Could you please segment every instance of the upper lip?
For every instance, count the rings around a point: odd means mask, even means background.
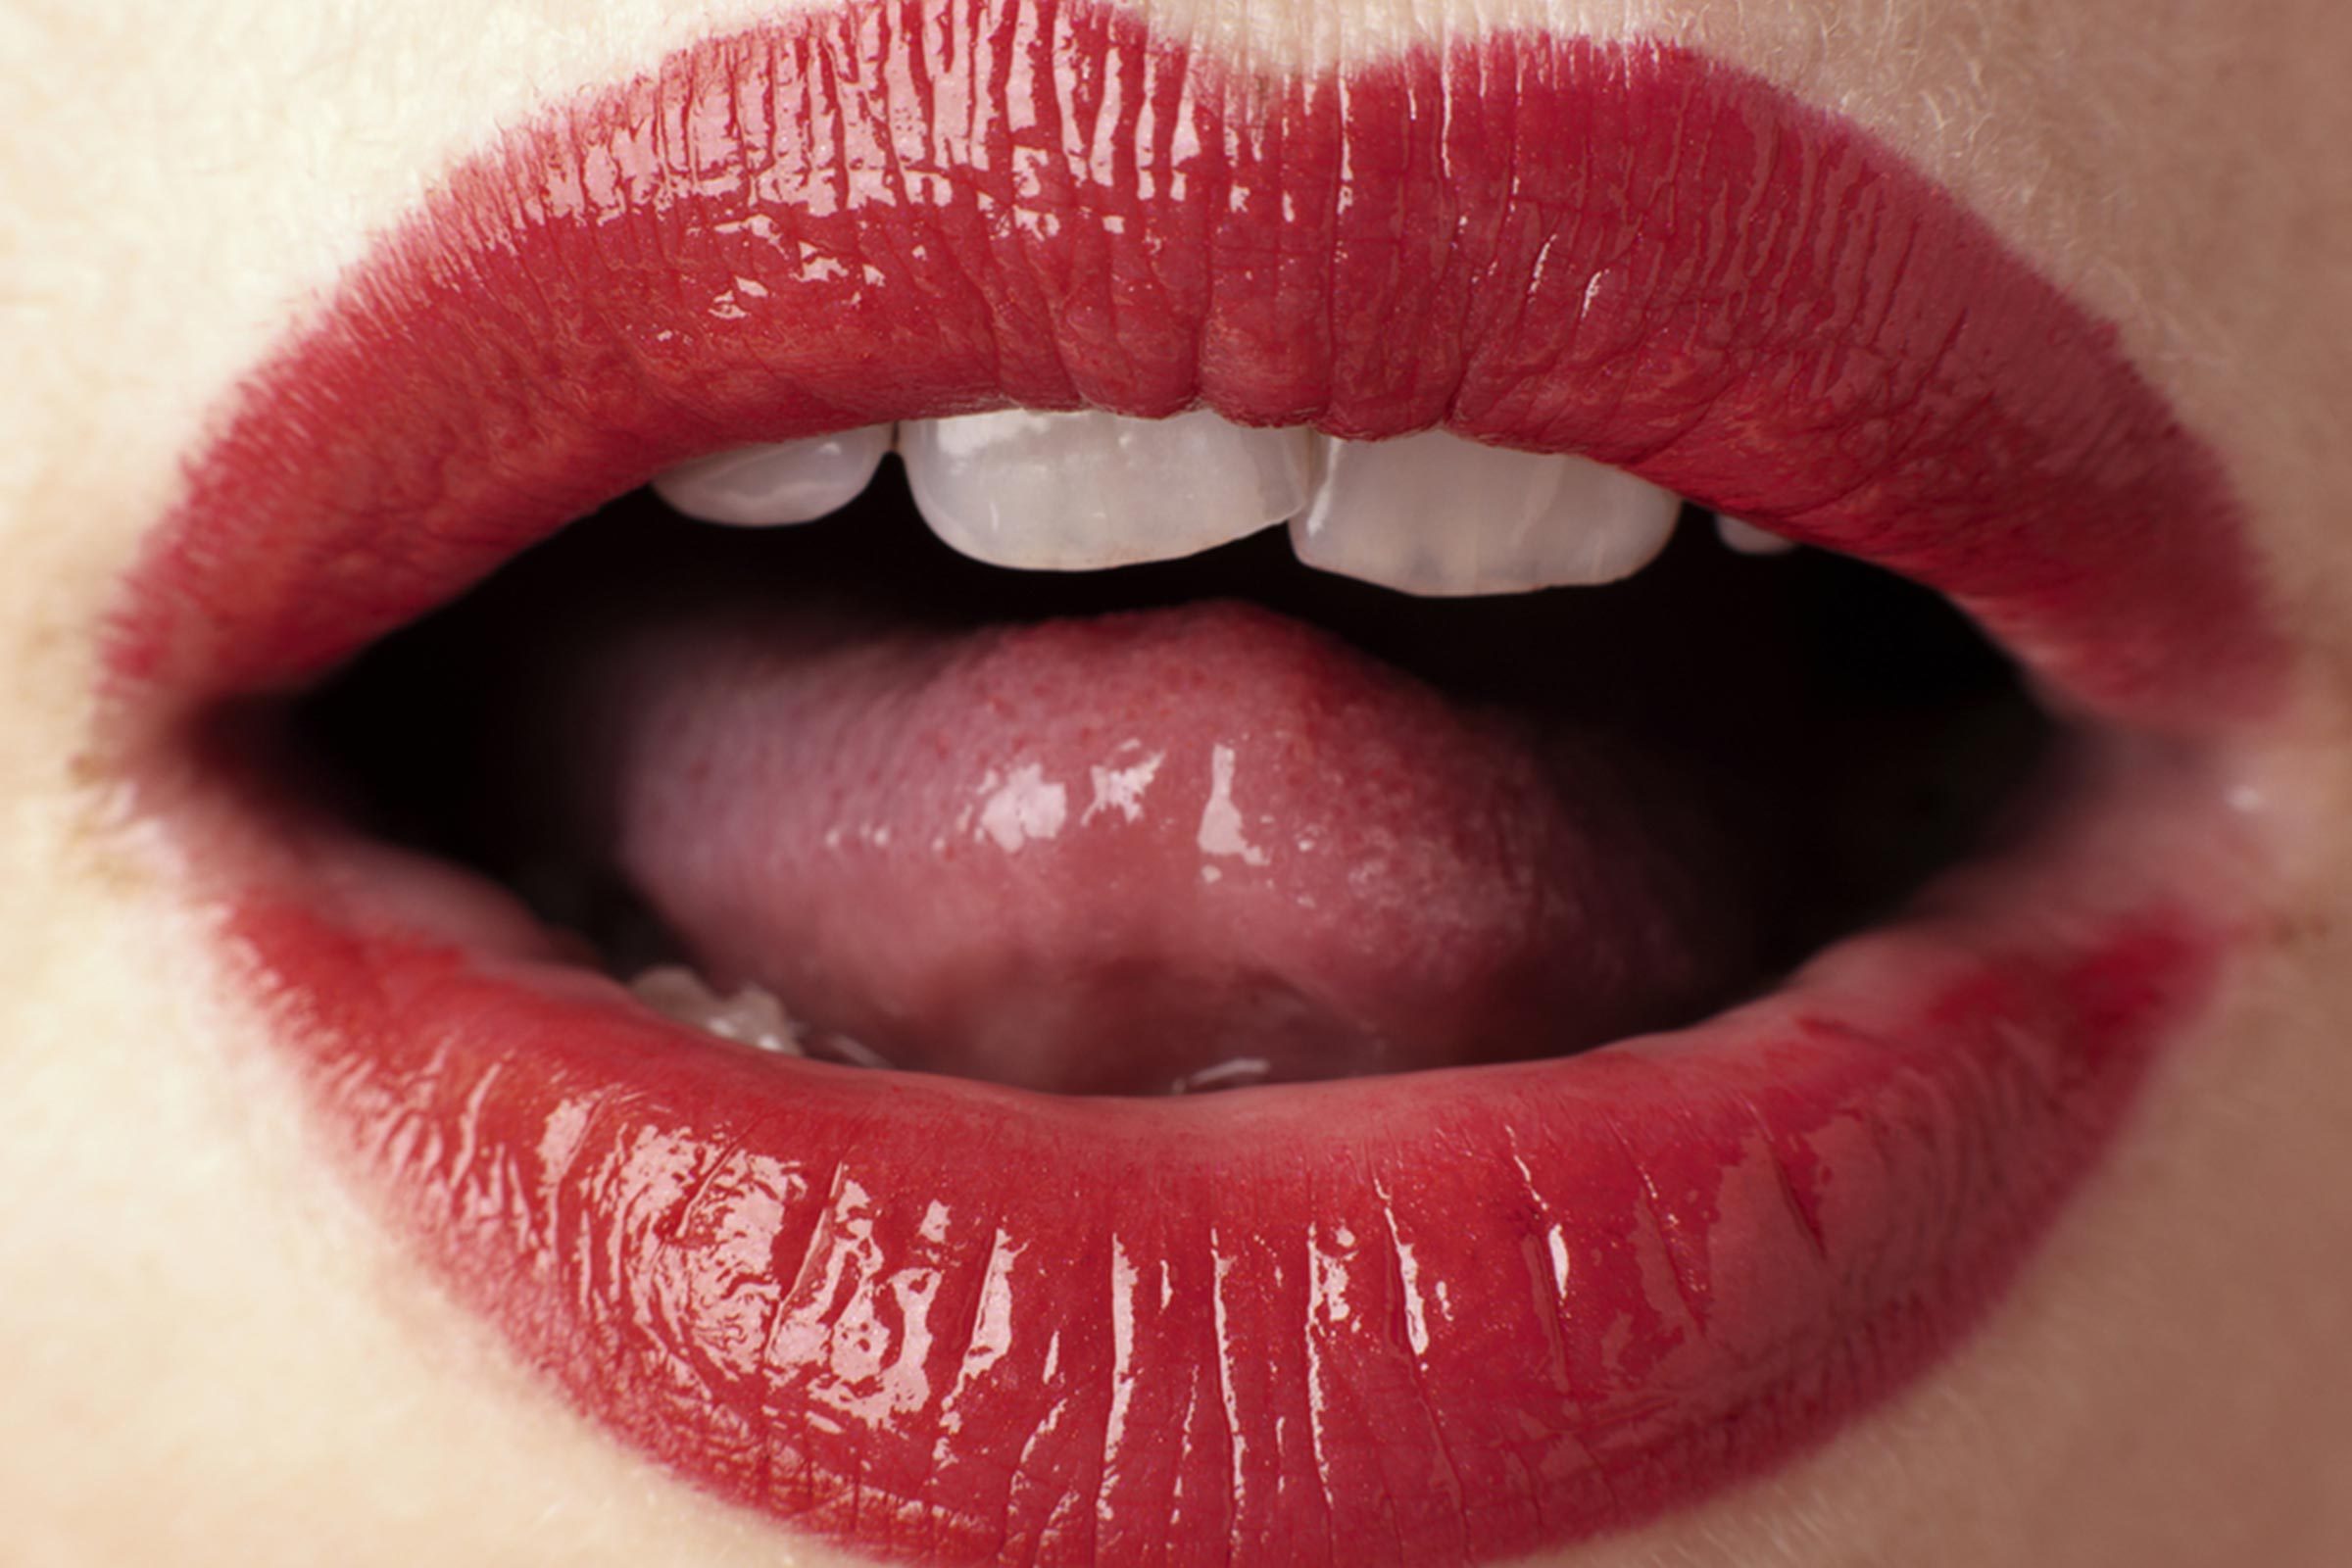
[[[2191,726],[2238,719],[2281,665],[2227,481],[2100,324],[2006,251],[1980,219],[1826,116],[1670,48],[1606,91],[1608,120],[1586,101],[1594,46],[1531,35],[1473,44],[1550,57],[1518,93],[1516,121],[1606,143],[1617,166],[1521,156],[1459,121],[1413,115],[1393,83],[1359,85],[1346,108],[1298,81],[1259,110],[1289,143],[1182,149],[1178,124],[1218,111],[1218,66],[1152,43],[1119,11],[1071,6],[1063,48],[1121,62],[1087,148],[1053,120],[1020,133],[976,102],[962,122],[932,98],[909,144],[908,85],[873,84],[867,112],[795,124],[744,118],[743,105],[794,101],[797,47],[753,33],[703,79],[667,74],[564,119],[576,148],[542,139],[527,167],[471,161],[345,285],[346,316],[264,368],[156,543],[111,650],[113,670],[137,685],[209,695],[305,680],[543,535],[670,463],[735,443],[1010,403],[1162,414],[1202,399],[1233,418],[1378,436],[1436,424],[1510,446],[1583,452],[1730,514],[1904,571],[1963,605],[2058,687],[2117,719]],[[305,564],[254,581],[258,561]],[[1102,146],[1148,142],[1130,164]]]
[[[2222,472],[2103,331],[1951,200],[1852,129],[1735,71],[1674,49],[1503,35],[1330,80],[1236,81],[1114,10],[1046,7],[1059,32],[1005,31],[942,53],[869,0],[820,19],[708,42],[469,161],[342,286],[335,309],[254,375],[129,584],[110,658],[118,736],[144,742],[217,698],[297,686],[662,466],[732,443],[1015,402],[1160,414],[1203,398],[1232,417],[1379,435],[1436,423],[1507,445],[1581,451],[1788,533],[1892,565],[1959,600],[2072,698],[2119,721],[2210,731],[2274,692],[2281,661]],[[1887,1019],[1854,1021],[1833,993],[1669,1049],[1447,1082],[1446,1155],[1379,1086],[1269,1096],[1264,1125],[1350,1166],[1326,1180],[1224,1134],[1174,1141],[1191,1109],[1073,1108],[966,1085],[902,1086],[879,1133],[862,1086],[719,1055],[643,1059],[644,1019],[468,969],[373,911],[328,911],[299,866],[217,864],[247,950],[303,1007],[286,1034],[424,1254],[614,1426],[716,1487],[883,1551],[1083,1561],[1144,1509],[1180,1557],[1203,1542],[1271,1564],[1307,1540],[1342,1557],[1516,1552],[1658,1508],[1819,1433],[1838,1402],[1882,1391],[1957,1330],[2113,1121],[2156,1034],[2202,996],[2224,936],[2160,886],[2101,900],[2094,930],[1937,963]],[[465,1161],[394,1152],[394,1127],[465,1134]],[[1022,1491],[1048,1482],[1096,1493],[1081,1519]],[[1072,1159],[1110,1182],[1075,1205],[1059,1188]],[[1930,1203],[1943,1232],[1924,1250],[1905,1241]],[[1198,1495],[1211,1437],[1222,1501]],[[1115,1429],[1164,1437],[1119,1459]]]

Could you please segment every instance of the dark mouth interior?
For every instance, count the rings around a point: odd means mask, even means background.
[[[1759,560],[1726,551],[1692,510],[1662,559],[1620,584],[1471,600],[1419,600],[1299,566],[1279,529],[1186,561],[1083,574],[1022,573],[974,564],[938,543],[915,514],[895,463],[857,504],[816,525],[727,530],[681,520],[645,490],[625,496],[514,562],[465,599],[383,641],[293,710],[293,731],[345,815],[364,832],[468,866],[519,893],[545,922],[582,936],[617,978],[697,956],[617,860],[608,825],[549,804],[574,769],[599,766],[538,722],[572,670],[633,629],[710,618],[791,627],[813,617],[956,632],[1238,599],[1317,628],[1428,685],[1461,710],[1602,735],[1690,806],[1713,840],[1733,849],[1708,874],[1740,936],[1731,956],[1642,1023],[1684,1024],[1756,990],[1833,939],[1875,923],[1938,871],[1984,846],[2047,748],[2053,731],[2004,657],[1936,594],[1853,561],[1814,551]],[[1446,1047],[1441,1061],[1559,1054],[1558,1043],[1541,1038]],[[1312,1050],[1277,1076],[1297,1078],[1382,1069]],[[1058,1087],[1135,1092],[1137,1083],[1092,1080]],[[814,1008],[804,1014],[821,1033],[840,1024]]]

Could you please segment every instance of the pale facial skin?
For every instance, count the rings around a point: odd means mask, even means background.
[[[268,0],[6,0],[0,7],[0,87],[13,128],[0,145],[0,1524],[10,1561],[791,1563],[832,1560],[691,1491],[581,1422],[437,1294],[331,1178],[168,877],[102,827],[105,792],[74,767],[91,722],[99,615],[224,394],[441,169],[536,106],[654,63],[666,49],[778,8],[710,0],[412,0],[334,8]],[[2352,1559],[2352,1063],[2340,1023],[2352,1005],[2352,532],[2338,522],[2352,480],[2352,319],[2351,9],[2328,0],[1154,0],[1265,62],[1288,65],[1502,17],[1611,35],[1642,29],[1688,40],[1858,120],[1966,198],[2040,269],[2122,329],[2127,350],[2226,460],[2304,654],[2296,701],[2242,745],[2283,870],[2268,900],[2276,936],[2162,1067],[2132,1125],[1985,1328],[1903,1394],[1766,1480],[1562,1559],[1580,1565],[2316,1565]]]

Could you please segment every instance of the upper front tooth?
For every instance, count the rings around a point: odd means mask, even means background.
[[[1606,582],[1629,575],[1656,557],[1670,537],[1681,506],[1678,496],[1614,468],[1572,456],[1542,456],[1481,445],[1438,430],[1375,443],[1330,439],[1322,484],[1307,512],[1291,524],[1294,549],[1309,564],[1423,596],[1460,596]]]
[[[900,446],[915,504],[936,533],[965,555],[1004,566],[1035,569],[1091,569],[1190,555],[1241,537],[1295,515],[1307,501],[1313,478],[1313,438],[1304,430],[1245,429],[1202,410],[1155,420],[1094,413],[1006,412],[907,423],[901,428]]]
[[[703,520],[741,525],[765,525],[806,521],[824,516],[856,499],[867,485],[893,443],[893,426],[884,423],[816,438],[730,450],[674,468],[654,479],[654,489],[672,509]]]

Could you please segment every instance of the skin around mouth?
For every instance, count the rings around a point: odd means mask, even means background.
[[[270,997],[342,1161],[427,1262],[598,1421],[716,1492],[865,1552],[924,1562],[1490,1561],[1643,1518],[1785,1457],[1932,1360],[1988,1301],[2120,1118],[2154,1049],[2199,1004],[2232,943],[2229,835],[2195,767],[2153,764],[2107,765],[2034,851],[1815,966],[1782,997],[1704,1027],[1558,1061],[1238,1094],[1204,1104],[1099,1103],[756,1057],[662,1025],[494,907],[454,915],[446,892],[282,818],[214,779],[158,804],[208,865],[233,954]],[[1231,416],[1380,434],[1436,422],[1511,445],[1586,451],[1697,497],[1936,581],[2102,712],[2194,731],[2262,697],[2274,662],[2214,467],[2088,323],[1935,190],[1835,122],[1690,55],[1518,35],[1327,78],[1247,83],[1089,7],[866,7],[708,44],[475,160],[254,388],[133,587],[114,664],[133,750],[211,698],[297,683],[661,465],[733,441],[1013,401],[1162,413],[1202,396]],[[394,412],[366,444],[290,454],[289,416],[326,404]],[[2206,848],[2157,870],[2140,852],[2158,832]]]

